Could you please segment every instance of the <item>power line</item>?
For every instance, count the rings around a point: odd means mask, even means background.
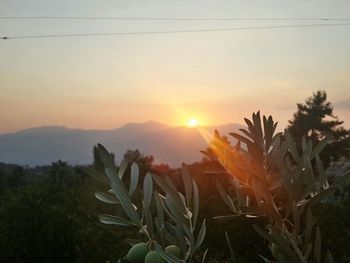
[[[107,36],[130,35],[147,35],[168,34],[191,33],[214,32],[235,31],[254,30],[277,29],[294,28],[321,27],[344,26],[350,26],[350,23],[334,23],[330,24],[313,24],[291,25],[269,26],[240,27],[222,28],[195,29],[183,30],[152,31],[126,32],[97,33],[89,33],[67,34],[58,34],[36,35],[30,35],[8,36],[4,36],[0,39],[6,40],[15,39],[30,39],[49,38],[84,37]]]
[[[241,18],[239,17],[178,17],[131,17],[101,17],[79,16],[1,16],[0,20],[117,20],[124,21],[122,20],[135,21],[350,21],[350,18],[326,18],[328,17],[320,18],[290,18],[286,17],[276,18],[270,18],[248,17]]]

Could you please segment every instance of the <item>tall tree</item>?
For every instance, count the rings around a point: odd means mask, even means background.
[[[319,90],[306,100],[305,103],[298,103],[297,105],[298,111],[294,113],[293,120],[289,121],[288,129],[296,141],[301,141],[302,137],[304,136],[316,143],[323,139],[326,135],[331,135],[333,139],[324,152],[322,158],[325,163],[328,163],[332,160],[336,160],[341,157],[345,157],[349,158],[350,152],[350,131],[342,127],[343,121],[340,121],[333,113],[333,107],[331,103],[327,101],[327,95],[325,91]]]

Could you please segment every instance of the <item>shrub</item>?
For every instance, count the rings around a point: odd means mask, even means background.
[[[252,120],[245,119],[248,129],[239,129],[243,134],[231,133],[238,141],[236,146],[232,147],[229,142],[216,131],[214,139],[206,153],[209,158],[220,163],[224,171],[230,178],[231,183],[229,188],[230,194],[218,181],[217,188],[224,201],[234,214],[218,217],[218,219],[227,219],[238,216],[253,217],[262,217],[268,220],[264,228],[254,224],[255,230],[270,243],[271,252],[277,262],[299,262],[303,263],[310,262],[333,262],[333,258],[330,252],[322,253],[321,234],[319,227],[315,227],[311,206],[326,196],[334,192],[347,178],[350,174],[349,172],[329,185],[319,154],[329,141],[331,137],[326,137],[320,142],[314,146],[310,140],[302,139],[301,152],[297,150],[296,144],[288,132],[275,134],[277,125],[270,116],[261,118],[259,112],[252,115]],[[272,261],[261,256],[267,263]]]
[[[106,203],[113,205],[121,206],[125,213],[121,216],[104,214],[100,216],[100,221],[106,224],[138,228],[143,240],[126,240],[133,246],[130,251],[126,259],[133,260],[136,258],[135,263],[139,261],[139,256],[143,258],[146,254],[138,248],[144,242],[149,251],[155,251],[162,258],[168,262],[191,262],[193,256],[201,245],[204,239],[206,231],[206,227],[205,220],[202,221],[200,229],[198,220],[199,200],[199,196],[197,184],[190,176],[187,168],[184,164],[181,171],[185,189],[185,196],[176,189],[175,185],[169,177],[163,178],[157,175],[149,173],[145,176],[143,183],[143,197],[138,204],[138,198],[134,198],[134,194],[137,189],[139,177],[139,166],[135,163],[131,164],[129,184],[128,188],[123,181],[124,174],[129,164],[123,160],[120,167],[116,167],[112,155],[100,144],[97,148],[105,169],[105,176],[97,171],[85,167],[85,172],[91,175],[97,179],[106,183],[112,188],[106,193],[96,192],[96,198]],[[182,253],[170,253],[176,248]],[[154,190],[153,183],[153,179],[156,183],[157,189]],[[172,249],[168,249],[170,245]]]
[[[228,186],[223,186],[218,180],[216,183],[217,189],[226,205],[232,212],[228,215],[215,217],[216,220],[228,220],[239,217],[252,218],[259,218],[263,226],[253,225],[256,232],[268,241],[273,260],[260,256],[266,262],[278,262],[282,263],[295,262],[305,263],[310,262],[318,263],[323,262],[330,263],[334,262],[331,252],[322,250],[320,227],[316,227],[311,209],[312,205],[334,192],[350,176],[349,171],[329,185],[328,178],[320,158],[320,153],[331,139],[327,137],[314,146],[310,140],[302,139],[300,152],[289,132],[275,133],[277,125],[270,116],[261,118],[259,112],[252,115],[252,120],[245,119],[248,129],[241,129],[242,134],[230,133],[239,142],[233,147],[227,139],[216,131],[210,146],[204,153],[209,159],[220,164],[218,170],[209,172],[228,176]],[[85,172],[110,186],[108,193],[99,192],[95,194],[96,198],[108,204],[120,206],[125,213],[121,215],[100,214],[100,221],[106,224],[138,228],[142,239],[127,240],[132,247],[127,256],[119,260],[120,262],[126,259],[133,263],[143,262],[147,254],[147,263],[151,258],[160,262],[192,262],[205,237],[206,231],[205,218],[198,228],[199,195],[197,185],[190,175],[187,166],[183,165],[181,170],[184,194],[179,191],[170,177],[161,177],[155,174],[147,173],[143,181],[143,192],[137,191],[139,176],[139,166],[134,162],[129,170],[129,163],[123,159],[119,168],[115,165],[113,155],[99,144],[96,149],[103,164],[105,175],[97,171],[85,168]],[[237,262],[227,233],[225,233],[231,257],[229,262]],[[199,254],[203,263],[206,257],[207,250]],[[124,175],[127,168],[131,177],[125,180]],[[143,198],[136,198],[139,194]],[[175,250],[181,253],[170,252]]]

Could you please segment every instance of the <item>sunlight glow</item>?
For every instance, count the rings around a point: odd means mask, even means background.
[[[194,127],[198,126],[199,123],[197,119],[193,118],[189,118],[191,119],[188,119],[187,124],[188,127]]]

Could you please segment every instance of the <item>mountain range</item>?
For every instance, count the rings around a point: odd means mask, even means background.
[[[90,164],[93,160],[92,150],[94,145],[101,143],[109,150],[116,154],[116,160],[121,160],[124,153],[129,149],[133,150],[138,149],[143,155],[153,155],[156,163],[166,163],[172,167],[176,167],[182,162],[190,163],[201,160],[202,155],[199,151],[207,148],[209,140],[215,129],[226,135],[230,132],[236,131],[243,126],[233,123],[223,125],[191,128],[187,127],[175,127],[153,121],[149,121],[142,123],[128,123],[121,127],[110,130],[95,130],[73,129],[62,126],[47,126],[21,130],[17,132],[4,134],[0,135],[0,162],[31,166],[40,165],[46,165],[59,160],[65,161],[71,164]]]

